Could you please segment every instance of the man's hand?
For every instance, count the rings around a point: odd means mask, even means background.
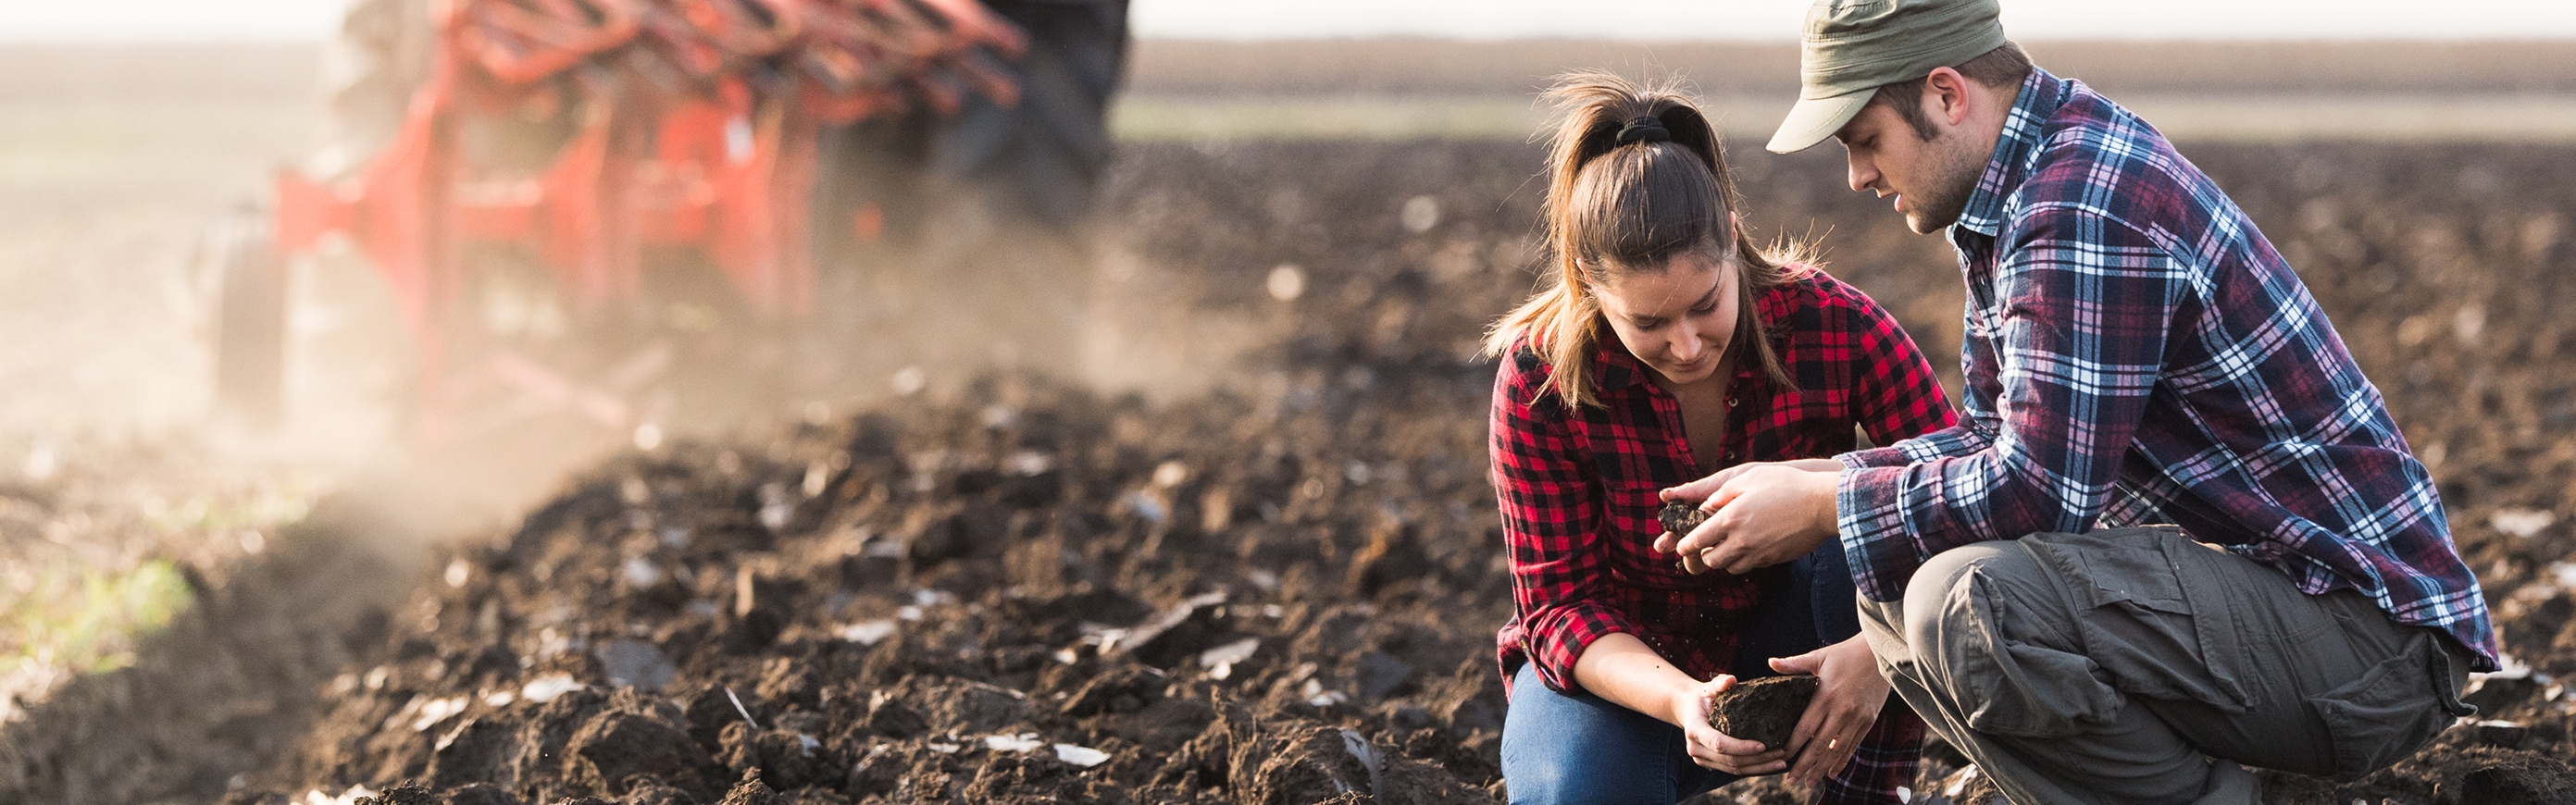
[[[1737,574],[1802,557],[1835,533],[1835,492],[1842,465],[1827,458],[1794,462],[1745,464],[1661,492],[1662,500],[1694,502],[1712,517],[1688,535],[1661,534],[1654,546],[1660,552],[1679,554],[1683,570],[1696,574],[1715,567]]]
[[[1849,763],[1862,737],[1871,729],[1892,688],[1877,672],[1874,658],[1864,638],[1856,636],[1839,643],[1793,657],[1771,659],[1772,670],[1788,674],[1812,674],[1820,678],[1820,688],[1794,729],[1786,749],[1796,758],[1787,779],[1798,785],[1813,787],[1842,770]]]
[[[1735,684],[1734,676],[1722,674],[1706,682],[1693,685],[1675,695],[1673,702],[1673,721],[1683,729],[1689,754],[1697,764],[1741,777],[1777,773],[1787,768],[1788,751],[1784,748],[1767,748],[1756,742],[1728,736],[1709,725],[1714,698]]]

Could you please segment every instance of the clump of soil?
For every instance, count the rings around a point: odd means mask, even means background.
[[[1729,736],[1760,743],[1768,750],[1787,746],[1798,722],[1818,689],[1819,681],[1816,676],[1799,674],[1768,677],[1740,681],[1716,697],[1709,722],[1712,727]]]
[[[1710,518],[1708,513],[1691,504],[1680,501],[1667,501],[1659,511],[1659,520],[1665,532],[1677,535],[1685,535]]]

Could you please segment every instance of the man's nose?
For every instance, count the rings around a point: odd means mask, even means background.
[[[1850,189],[1857,192],[1869,190],[1878,177],[1874,167],[1855,155],[1847,158],[1847,177]]]

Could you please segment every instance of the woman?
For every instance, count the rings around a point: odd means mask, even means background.
[[[1744,576],[1686,573],[1671,554],[1657,554],[1659,490],[1744,462],[1822,458],[1855,448],[1855,424],[1879,445],[1951,425],[1955,417],[1927,361],[1887,313],[1861,292],[1783,254],[1754,247],[1738,225],[1737,202],[1714,130],[1691,104],[1670,90],[1641,88],[1608,73],[1566,75],[1547,95],[1568,113],[1553,137],[1545,215],[1555,270],[1550,284],[1496,324],[1485,349],[1503,359],[1493,397],[1491,459],[1514,572],[1517,615],[1497,635],[1509,700],[1501,751],[1513,802],[1673,802],[1744,776],[1788,772],[1792,781],[1823,788],[1825,802],[1897,802],[1895,787],[1910,784],[1923,725],[1889,694],[1857,629],[1853,584],[1838,545]],[[1767,747],[1721,734],[1706,724],[1711,698],[1738,677],[1815,673],[1822,687],[1785,746]]]

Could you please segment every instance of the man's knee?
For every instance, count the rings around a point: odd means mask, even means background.
[[[1989,608],[1977,605],[1976,599],[1984,586],[1976,582],[1979,577],[2000,574],[2020,575],[2038,570],[2027,551],[2010,542],[1978,542],[1939,553],[1923,563],[1911,577],[1900,599],[1902,618],[1891,618],[1888,627],[1899,629],[1901,638],[1910,646],[1927,647],[1935,644],[1946,631],[1978,625],[1970,622],[1983,618]]]
[[[2063,599],[2046,565],[2018,542],[1980,542],[1946,551],[1927,560],[1910,579],[1897,614],[1877,625],[1902,645],[1888,646],[1903,662],[1889,662],[1883,671],[1908,674],[1973,727],[2007,734],[2038,736],[2069,734],[2077,721],[2097,721],[2120,709],[2118,694],[2093,678]]]

